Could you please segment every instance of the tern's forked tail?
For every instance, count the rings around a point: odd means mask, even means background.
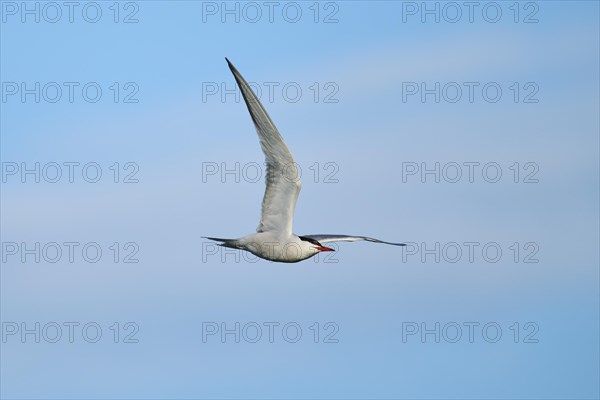
[[[206,237],[202,237],[213,241],[222,242],[218,244],[223,247],[234,248],[240,248],[237,244],[237,239],[228,239],[220,238]]]

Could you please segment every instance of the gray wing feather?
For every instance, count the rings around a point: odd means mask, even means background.
[[[265,192],[262,203],[261,220],[256,232],[273,231],[283,231],[291,235],[294,210],[301,187],[301,183],[292,154],[266,111],[248,84],[236,68],[226,59],[240,89],[259,137],[262,150],[265,156],[267,167]]]
[[[380,243],[398,246],[407,246],[403,243],[398,243],[388,242],[377,239],[364,236],[341,235],[331,234],[315,234],[313,235],[302,235],[306,237],[311,238],[321,243],[335,242],[348,241],[346,242],[363,241],[367,241],[376,243]]]

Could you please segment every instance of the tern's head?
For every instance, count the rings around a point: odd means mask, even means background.
[[[320,252],[336,251],[332,248],[324,246],[316,240],[308,237],[300,236],[299,237],[300,239],[308,244],[315,253]]]

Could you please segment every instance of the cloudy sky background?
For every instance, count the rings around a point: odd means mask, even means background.
[[[78,168],[72,184],[64,173],[58,183],[35,182],[30,174],[23,184],[19,173],[3,177],[1,199],[2,220],[1,317],[4,332],[15,325],[78,322],[73,343],[69,343],[67,328],[57,343],[9,334],[1,344],[1,396],[11,398],[595,398],[599,396],[598,244],[599,10],[596,2],[538,2],[536,8],[520,2],[518,24],[511,4],[502,2],[499,22],[487,23],[478,7],[470,24],[466,8],[456,24],[404,12],[414,3],[380,2],[297,3],[303,14],[297,23],[286,22],[280,2],[270,23],[266,6],[256,24],[229,14],[222,23],[221,2],[122,2],[117,24],[110,3],[102,3],[99,23],[85,22],[78,7],[70,24],[65,7],[57,24],[12,14],[12,2],[2,2],[1,34],[1,154],[4,172],[12,166],[71,162],[99,164],[103,173],[98,183],[87,183]],[[330,259],[313,259],[297,264],[277,264],[214,251],[201,236],[239,237],[255,230],[264,184],[243,179],[242,168],[264,161],[245,106],[232,95],[207,94],[208,85],[235,87],[223,57],[227,56],[248,80],[264,88],[262,100],[303,170],[303,188],[296,211],[295,233],[361,233],[386,240],[416,243],[420,247],[413,256],[398,248],[367,243],[342,243]],[[489,184],[477,169],[473,184],[464,175],[458,183],[401,175],[408,162],[433,167],[436,163],[495,162],[502,168],[502,179]],[[215,335],[202,340],[205,322],[247,325],[251,322],[297,323],[303,330],[298,343],[288,343],[278,329],[271,344],[266,327],[258,343]],[[56,103],[8,94],[12,82],[33,88],[35,83],[97,82],[104,92],[97,103],[86,102],[77,88],[72,104],[65,93]],[[403,87],[411,83],[479,82],[472,104],[464,95],[457,103],[414,95],[403,101]],[[36,244],[81,242],[72,264],[65,253],[56,264],[10,254],[10,243]],[[455,343],[417,335],[402,338],[408,323],[463,326],[462,337]],[[422,245],[479,242],[472,263],[464,251],[455,263],[423,253]],[[80,248],[87,242],[97,242],[104,252],[96,264],[83,260]],[[104,330],[98,343],[87,343],[79,328],[93,321]],[[240,163],[240,181],[232,174],[203,176],[203,169],[215,164],[232,169]],[[484,101],[480,88],[492,81],[504,90],[498,102]],[[487,262],[480,250],[487,243],[496,243],[503,250],[499,262]],[[480,328],[490,322],[502,327],[497,343],[487,343]],[[297,101],[286,100],[281,88],[292,82],[303,90]],[[137,183],[123,183],[126,162],[138,165]],[[138,343],[123,343],[126,322],[136,323]],[[128,241],[136,243],[138,263],[122,263]],[[328,321],[338,326],[337,343],[323,343]],[[137,85],[136,103],[123,103],[127,81]],[[523,183],[527,162],[537,164],[536,183]],[[536,104],[523,102],[530,81],[538,88]],[[277,82],[272,102],[267,98],[265,82]],[[522,262],[535,243],[537,264]],[[473,343],[468,340],[468,322],[478,323]],[[116,241],[121,248],[116,264],[110,246]],[[113,163],[119,162],[119,183],[113,183]],[[115,344],[111,327],[117,321],[121,335]],[[521,89],[517,103],[510,88],[516,81]],[[114,103],[112,83],[119,82],[119,101]],[[519,183],[513,183],[514,163],[519,162]],[[134,10],[138,23],[121,22]],[[536,343],[524,343],[534,326]],[[318,344],[313,335],[315,322],[320,323]],[[522,22],[532,12],[538,23]],[[331,12],[338,22],[322,22]],[[514,261],[514,242],[521,248]],[[520,334],[515,344],[515,322]]]

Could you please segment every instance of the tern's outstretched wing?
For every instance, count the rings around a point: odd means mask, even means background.
[[[291,234],[293,218],[296,202],[301,188],[301,184],[292,155],[271,119],[248,84],[236,68],[226,59],[240,89],[258,134],[267,165],[266,184],[266,190],[263,198],[261,220],[256,232],[273,231],[279,231]]]
[[[388,242],[368,237],[362,236],[341,235],[329,234],[315,234],[313,235],[303,235],[303,237],[307,237],[315,240],[320,243],[335,242],[346,241],[350,242],[357,241],[366,241],[386,244],[398,246],[407,246],[403,243],[396,243]]]

